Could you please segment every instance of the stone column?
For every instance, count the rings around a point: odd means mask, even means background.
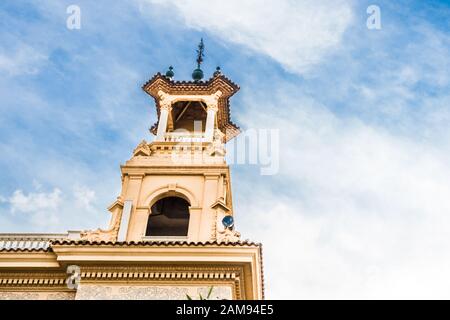
[[[212,142],[213,138],[215,125],[216,117],[216,116],[218,109],[217,105],[208,105],[207,110],[207,117],[205,131],[205,140],[208,142]]]
[[[164,138],[167,128],[169,113],[171,108],[170,105],[161,105],[160,110],[160,116],[158,124],[156,139],[156,141],[164,141]]]
[[[124,203],[128,202],[130,206],[128,224],[125,231],[124,229],[125,237],[125,241],[136,241],[141,240],[142,235],[135,230],[139,230],[136,226],[138,225],[137,210],[140,198],[141,188],[145,174],[137,174],[135,175],[130,175],[128,184],[127,189],[124,196]],[[121,231],[119,229],[119,234]],[[125,204],[124,207],[125,210]]]
[[[200,227],[199,237],[199,241],[211,241],[215,237],[216,221],[216,210],[210,207],[216,202],[217,197],[217,193],[219,178],[219,174],[213,174],[215,173],[208,174],[204,173],[204,187],[202,209]]]
[[[205,140],[208,142],[212,142],[213,140],[215,125],[217,112],[218,110],[218,101],[222,93],[219,89],[217,92],[208,97],[205,101],[207,105],[207,116],[205,132]]]
[[[160,98],[159,102],[160,108],[160,115],[158,123],[157,133],[156,137],[156,141],[164,141],[164,137],[167,130],[168,121],[169,117],[169,114],[172,108],[172,105],[173,97],[160,90],[158,94]]]

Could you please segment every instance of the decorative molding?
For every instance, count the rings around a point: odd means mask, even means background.
[[[126,282],[128,288],[132,288],[137,286],[145,288],[162,285],[176,287],[182,285],[188,287],[203,286],[207,285],[216,287],[226,285],[231,286],[234,299],[240,299],[246,295],[241,290],[241,284],[243,280],[244,271],[242,267],[225,267],[203,266],[192,267],[184,266],[159,266],[149,267],[145,266],[119,267],[108,267],[104,266],[98,267],[94,266],[92,267],[83,267],[81,274],[81,288],[87,285],[106,286],[119,286]]]
[[[227,272],[180,272],[176,269],[172,272],[159,272],[155,271],[151,272],[112,272],[113,271],[107,272],[82,272],[82,279],[87,280],[105,280],[109,281],[114,280],[118,281],[123,280],[129,281],[136,280],[157,280],[161,281],[176,280],[190,281],[213,280],[238,280],[239,274]]]
[[[66,282],[67,274],[60,272],[53,273],[19,272],[5,273],[7,272],[0,272],[0,291],[7,290],[11,291],[13,287],[17,289],[23,288],[32,289],[49,289],[59,288],[59,290],[63,290],[72,291],[67,289]]]
[[[170,109],[173,103],[180,101],[203,101],[208,107],[208,109],[211,108],[217,111],[218,109],[218,103],[219,99],[222,95],[222,91],[218,90],[211,94],[197,95],[199,94],[169,94],[163,91],[164,90],[159,90],[157,93],[159,100],[159,104],[161,109]]]
[[[108,211],[113,212],[116,207],[118,206],[120,210],[121,209],[122,209],[124,204],[123,199],[120,195],[118,198],[117,196],[117,200],[108,207]]]
[[[197,198],[189,189],[185,187],[175,183],[171,183],[159,187],[149,192],[144,201],[143,200],[138,208],[145,207],[149,208],[160,199],[166,195],[170,196],[171,195],[176,195],[180,196],[189,202],[190,206],[194,207],[198,207],[199,205]]]
[[[245,292],[241,292],[241,284],[243,280],[244,270],[242,266],[226,266],[228,267],[206,265],[192,266],[161,265],[155,266],[123,266],[90,265],[81,267],[80,284],[77,294],[77,299],[80,294],[80,288],[90,286],[92,291],[103,291],[110,286],[122,286],[125,282],[128,288],[140,287],[152,291],[148,288],[159,286],[178,287],[183,285],[187,288],[213,286],[229,286],[232,290],[234,299],[239,299],[245,296]],[[66,287],[66,274],[62,273],[53,274],[43,273],[0,273],[0,298],[11,299],[15,297],[28,297],[32,299],[73,299],[75,290],[71,290]],[[36,290],[49,292],[43,297],[37,295]]]
[[[222,133],[219,129],[215,129],[213,138],[212,142],[207,149],[208,154],[211,156],[217,156],[224,157],[226,153],[225,143],[224,142],[225,138],[225,134]]]
[[[228,229],[230,228],[225,228],[225,229],[221,231],[217,231],[217,233],[216,238],[219,243],[232,243],[239,242],[240,240],[241,234],[238,232],[234,230]]]
[[[108,229],[104,230],[99,228],[95,230],[85,230],[80,233],[80,240],[95,241],[116,241],[119,231],[121,219],[122,218],[123,210],[119,210],[116,214],[113,215],[111,224],[112,226]],[[122,206],[123,209],[123,203]]]
[[[78,300],[154,300],[162,299],[165,300],[186,300],[188,295],[194,297],[198,297],[199,293],[206,297],[209,288],[208,286],[179,286],[175,285],[159,286],[144,286],[110,285],[106,286],[86,285],[81,285],[77,293],[76,298]],[[232,289],[230,286],[214,286],[213,288],[211,300],[220,300],[225,299],[229,300],[233,298]]]
[[[220,208],[223,212],[227,213],[231,212],[231,209],[228,207],[226,205],[223,197],[220,197],[211,207],[212,209],[216,209]]]
[[[25,291],[21,292],[0,292],[0,300],[75,300],[75,292],[41,292],[43,291],[37,292],[29,292]]]
[[[152,165],[151,173],[145,165],[146,164],[131,166],[132,165],[122,166],[122,174],[130,176],[140,174],[148,176],[157,175],[171,175],[175,174],[180,175],[202,175],[206,174],[213,175],[228,174],[229,170],[228,166],[222,162],[220,163],[215,163],[207,165],[203,165],[185,166],[181,167],[176,164],[171,165],[167,165],[167,163],[159,165]]]
[[[161,90],[158,91],[158,92],[160,108],[163,109],[170,111],[173,100],[172,96],[171,96],[163,91]]]
[[[203,97],[203,101],[207,104],[208,110],[212,110],[215,112],[219,111],[218,110],[218,103],[219,99],[222,95],[222,91],[218,90],[215,93],[204,98]]]
[[[151,150],[149,144],[144,140],[142,140],[140,144],[134,149],[133,153],[133,157],[146,156],[150,156],[151,154]]]

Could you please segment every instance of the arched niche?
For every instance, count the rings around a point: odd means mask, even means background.
[[[158,200],[151,206],[145,234],[146,237],[185,237],[188,235],[189,227],[189,220],[190,216],[189,209],[190,204],[186,199],[175,196],[167,196],[169,197],[164,197]]]
[[[169,184],[169,185],[162,186],[150,192],[145,199],[142,204],[144,206],[150,208],[155,203],[162,198],[171,196],[183,198],[188,202],[191,207],[198,207],[199,205],[198,201],[194,194],[186,188],[182,186]]]

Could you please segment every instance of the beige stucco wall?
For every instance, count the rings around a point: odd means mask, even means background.
[[[213,204],[221,199],[226,200],[226,191],[231,188],[225,181],[229,181],[229,168],[225,165],[211,165],[207,167],[191,166],[183,166],[182,174],[176,174],[177,166],[172,164],[170,159],[166,159],[165,168],[161,165],[151,166],[141,163],[137,158],[122,167],[123,175],[122,191],[121,196],[123,201],[131,200],[133,204],[126,236],[126,241],[138,241],[144,238],[151,206],[160,199],[169,196],[178,196],[187,200],[190,204],[190,219],[187,241],[205,241],[214,240],[214,231],[217,223],[218,209],[212,208]],[[227,207],[232,208],[231,199],[229,199]],[[171,170],[175,174],[166,173]]]
[[[188,300],[187,295],[193,299],[198,299],[200,294],[203,297],[207,297],[210,287],[206,286],[186,285],[130,285],[104,284],[100,286],[97,284],[80,285],[77,291],[75,300],[133,300]],[[232,286],[212,286],[212,291],[209,300],[233,300],[233,290]]]

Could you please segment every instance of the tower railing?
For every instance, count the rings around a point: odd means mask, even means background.
[[[166,132],[164,136],[164,142],[206,142],[205,136],[203,132],[194,133],[180,132]]]
[[[166,132],[164,135],[164,142],[188,142],[193,143],[198,142],[196,143],[209,142],[223,142],[224,135],[219,129],[215,129],[213,137],[213,141],[209,141],[207,140],[205,132],[190,132],[176,131]]]

